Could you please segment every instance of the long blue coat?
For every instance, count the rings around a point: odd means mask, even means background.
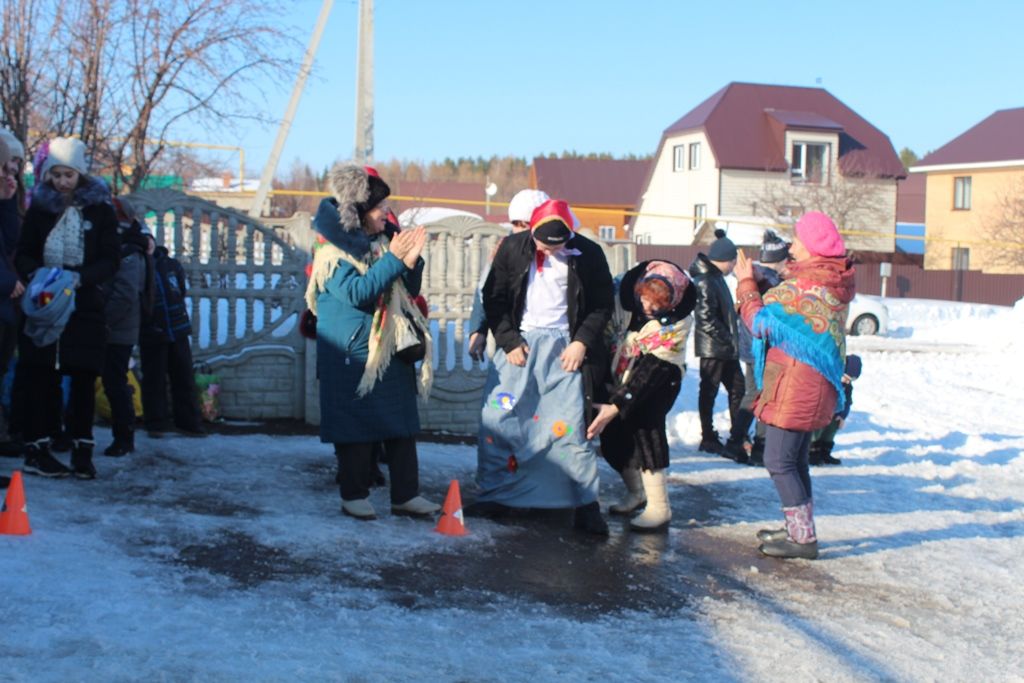
[[[367,395],[361,398],[356,395],[369,353],[369,339],[374,311],[379,298],[400,276],[412,297],[419,294],[424,263],[421,258],[415,269],[409,270],[400,259],[388,252],[361,275],[352,264],[342,261],[317,297],[317,358],[320,387],[321,420],[320,433],[322,442],[341,443],[360,443],[415,436],[420,429],[417,401],[416,367],[394,357],[384,374]]]

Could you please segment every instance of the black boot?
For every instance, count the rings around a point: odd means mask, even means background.
[[[820,456],[820,465],[841,465],[841,459],[836,458],[831,455],[834,444],[830,442],[827,442],[822,444]]]
[[[10,478],[6,476],[0,476],[0,489],[7,489],[10,483]]]
[[[71,461],[72,469],[75,477],[82,480],[90,480],[95,479],[97,473],[92,461],[94,442],[92,439],[74,439],[72,444]]]
[[[115,434],[113,442],[104,451],[104,455],[114,457],[120,457],[128,454],[134,452],[134,431],[130,429],[125,432]]]
[[[765,439],[762,437],[757,437],[755,436],[748,462],[749,465],[753,466],[764,467],[764,459]]]
[[[700,443],[698,447],[699,451],[714,454],[722,454],[724,449],[723,445],[719,439],[717,432],[713,431],[708,434],[703,435]]]
[[[595,501],[589,504],[577,507],[574,516],[574,528],[586,533],[599,536],[605,536],[609,535],[608,525],[601,514],[599,503]]]
[[[52,455],[50,451],[49,439],[44,438],[26,444],[26,453],[23,468],[26,473],[53,478],[63,478],[70,475],[71,471]]]
[[[723,449],[721,453],[722,456],[732,460],[739,464],[747,464],[749,457],[744,446],[744,441],[742,437],[738,439],[730,437]]]
[[[814,466],[822,465],[822,449],[820,443],[812,443],[809,449],[808,453],[809,465]]]

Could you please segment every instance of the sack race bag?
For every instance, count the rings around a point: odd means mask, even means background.
[[[396,349],[395,356],[407,364],[414,364],[423,360],[426,354],[426,334],[409,316],[403,314],[396,319]]]
[[[216,422],[220,417],[219,397],[220,389],[220,380],[218,375],[212,373],[208,367],[204,367],[195,373],[195,381],[202,418],[208,422]]]

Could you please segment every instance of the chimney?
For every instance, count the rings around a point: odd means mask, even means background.
[[[230,171],[226,171],[222,173],[222,181],[224,190],[230,190],[231,186],[232,179],[232,175]]]

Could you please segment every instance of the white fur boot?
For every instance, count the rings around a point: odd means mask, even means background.
[[[646,504],[647,500],[644,490],[644,486],[639,469],[628,466],[620,474],[626,488],[626,493],[620,500],[609,507],[609,513],[613,515],[629,515]]]
[[[648,532],[666,531],[672,516],[667,493],[667,483],[664,469],[652,471],[642,471],[641,476],[647,499],[647,504],[643,513],[630,521],[630,528],[635,531]]]

